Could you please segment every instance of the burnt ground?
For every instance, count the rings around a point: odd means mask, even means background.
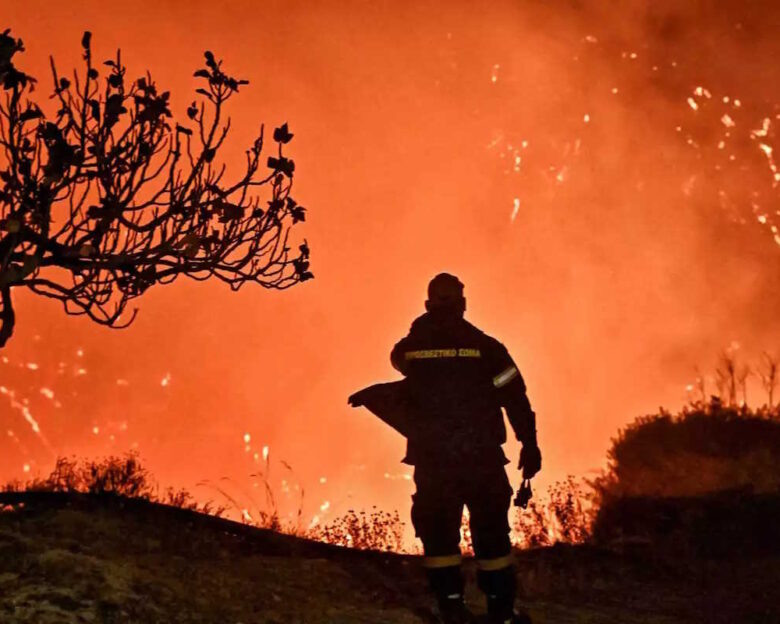
[[[407,624],[435,621],[417,557],[347,549],[321,544],[188,511],[137,500],[40,493],[0,493],[0,545],[0,622],[7,624],[133,623],[324,624],[382,623]],[[780,623],[780,557],[742,556],[684,559],[644,542],[614,547],[560,546],[517,553],[523,599],[537,623],[662,623],[705,622]],[[481,610],[481,599],[474,587],[474,563],[465,565],[470,591],[468,598],[475,611]]]

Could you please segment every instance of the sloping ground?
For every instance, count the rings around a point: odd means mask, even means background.
[[[10,624],[124,623],[337,624],[366,623],[408,624],[434,621],[423,578],[415,558],[374,552],[360,552],[306,541],[178,509],[133,500],[33,493],[0,494],[0,505],[14,503],[14,510],[0,513],[0,622]],[[613,552],[582,547],[564,547],[519,553],[521,582],[536,623],[587,623],[780,622],[780,612],[775,599],[780,560],[760,558],[677,562],[653,556],[653,551],[639,545],[638,552]],[[481,602],[473,587],[473,567],[465,568],[471,582],[469,600],[477,610]]]

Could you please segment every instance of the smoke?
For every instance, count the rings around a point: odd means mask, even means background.
[[[61,65],[75,64],[80,31],[89,26],[108,55],[119,44],[136,74],[149,67],[172,94],[177,115],[189,104],[190,76],[204,48],[214,49],[250,86],[231,110],[235,159],[260,122],[291,122],[297,198],[310,209],[306,235],[312,246],[315,281],[283,294],[245,290],[235,296],[214,284],[180,284],[145,295],[135,327],[116,334],[63,316],[59,309],[19,296],[19,327],[0,384],[52,387],[63,407],[33,406],[43,430],[61,453],[113,450],[134,441],[160,480],[184,485],[227,475],[243,479],[255,469],[253,456],[266,446],[292,465],[306,490],[313,514],[327,497],[331,514],[374,503],[402,509],[412,488],[395,474],[404,445],[379,423],[345,405],[347,395],[363,385],[393,376],[387,353],[422,308],[426,281],[439,270],[453,271],[465,282],[471,320],[506,344],[522,369],[538,418],[547,479],[598,468],[614,430],[645,411],[686,401],[685,387],[735,341],[747,359],[780,347],[777,322],[780,251],[771,228],[780,224],[778,187],[762,144],[774,149],[780,87],[778,5],[770,2],[557,2],[471,3],[325,3],[294,7],[272,2],[259,13],[254,3],[206,4],[184,17],[168,6],[129,8],[89,5],[90,25],[60,8],[11,3],[10,26],[25,40],[27,69],[44,79],[50,51]],[[36,377],[14,364],[36,358],[52,369],[82,346],[90,374],[69,384]],[[24,451],[8,437],[1,474],[16,474],[36,451]]]

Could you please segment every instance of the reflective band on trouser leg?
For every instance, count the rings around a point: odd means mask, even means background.
[[[462,557],[460,553],[455,555],[435,556],[425,556],[423,559],[423,566],[426,568],[442,568],[458,566],[461,564]]]
[[[500,557],[488,559],[483,559],[477,560],[478,569],[485,571],[494,571],[506,568],[513,564],[513,558],[511,554]]]
[[[517,376],[519,372],[516,367],[512,366],[503,371],[498,375],[493,378],[493,383],[496,388],[500,388],[504,386]]]

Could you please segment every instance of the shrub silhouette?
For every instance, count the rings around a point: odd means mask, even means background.
[[[121,457],[110,456],[100,460],[83,460],[79,461],[74,458],[58,457],[51,473],[46,477],[32,480],[26,483],[14,482],[6,485],[3,491],[49,492],[67,494],[87,494],[99,497],[121,497],[139,499],[209,514],[219,517],[227,510],[225,506],[216,506],[210,501],[203,504],[198,503],[187,490],[168,488],[160,494],[159,488],[141,462],[137,452],[130,452]]]
[[[592,507],[589,494],[585,490],[581,482],[570,476],[563,481],[557,482],[548,488],[546,497],[540,499],[532,498],[526,510],[516,508],[512,525],[512,541],[518,548],[531,548],[547,546],[557,543],[579,544],[588,541],[591,535],[592,515]]]
[[[716,397],[708,403],[697,402],[685,407],[676,415],[663,410],[658,414],[641,417],[619,432],[608,452],[608,470],[594,482],[597,498],[602,504],[613,498],[628,496],[673,497],[698,496],[731,489],[750,489],[757,492],[776,491],[780,485],[780,464],[776,461],[780,453],[780,410],[777,406],[752,409],[746,406],[725,405]]]
[[[324,542],[358,549],[400,552],[404,552],[403,533],[405,524],[400,519],[398,512],[384,512],[373,506],[371,512],[350,510],[343,516],[324,526],[316,526],[309,530],[307,537]]]

